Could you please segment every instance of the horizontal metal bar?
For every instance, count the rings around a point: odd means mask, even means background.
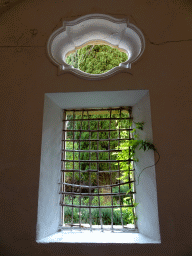
[[[68,111],[79,112],[83,112],[87,113],[87,111],[97,111],[95,112],[99,111],[97,112],[101,111],[105,111],[109,110],[107,111],[120,110],[126,110],[128,112],[133,108],[130,106],[121,106],[123,107],[109,108],[89,108],[83,109],[85,108],[77,109],[64,109],[62,110],[66,112]]]
[[[69,160],[61,159],[61,161],[66,162],[78,162],[82,163],[80,162],[96,163],[108,163],[106,162],[111,163],[115,163],[126,162],[130,162],[134,161],[132,159],[122,160]]]
[[[135,180],[131,181],[130,179],[130,181],[122,183],[120,183],[109,185],[93,186],[84,185],[82,184],[80,185],[76,184],[72,184],[68,183],[60,182],[57,184],[61,184],[63,185],[75,187],[88,188],[93,189],[102,188],[115,187],[121,185],[119,186],[123,185],[128,184],[135,182]]]
[[[78,142],[85,141],[117,141],[130,140],[134,140],[131,138],[118,138],[114,139],[81,139],[67,140],[69,139],[65,140],[63,139],[62,141],[68,142],[72,142],[75,141],[73,142],[78,141]]]
[[[70,122],[75,121],[101,121],[99,120],[103,121],[110,120],[108,121],[113,120],[131,120],[134,118],[128,117],[126,118],[96,118],[90,119],[92,118],[80,119],[68,119],[70,120],[66,119],[63,119],[63,122],[70,121]]]
[[[134,194],[137,192],[121,193],[85,193],[69,192],[64,192],[60,191],[59,194],[63,194],[71,196],[82,196],[80,197],[89,196],[87,197],[91,196],[89,197],[94,196],[121,196],[128,195],[126,196]]]
[[[109,132],[117,131],[115,132],[124,131],[131,131],[134,129],[126,128],[123,128],[119,129],[111,129],[97,130],[90,130],[86,129],[88,130],[74,129],[66,129],[62,131],[67,132],[82,132],[80,133],[87,132],[107,132],[111,131]]]
[[[136,207],[133,205],[120,205],[106,206],[108,205],[104,206],[93,206],[79,205],[74,205],[64,204],[60,203],[61,206],[71,207],[78,208],[89,208],[87,209],[92,208],[99,208],[97,209],[102,208],[112,208],[110,209],[114,208],[118,208],[129,207]]]
[[[105,152],[122,152],[122,150],[117,150],[113,149],[107,150],[73,150],[69,149],[71,150],[66,149],[62,149],[62,151],[67,152],[77,152],[81,153],[82,151],[82,153],[87,152],[91,152],[89,153],[96,152],[102,152],[100,153]]]
[[[80,173],[78,172],[85,173],[91,172],[96,173],[94,172],[103,173],[107,173],[120,172],[118,171],[123,172],[125,172],[125,170],[101,170],[103,171],[97,170],[78,170],[71,169],[67,170],[60,170],[63,172],[67,173],[71,172]],[[135,169],[131,169],[130,171],[135,171]]]

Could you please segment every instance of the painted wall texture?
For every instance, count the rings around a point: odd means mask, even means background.
[[[180,256],[192,254],[192,224],[191,203],[192,165],[191,161],[192,153],[191,143],[192,139],[191,130],[192,89],[191,84],[192,74],[191,70],[192,64],[191,52],[192,42],[192,1],[176,1],[122,0],[116,1],[104,0],[100,1],[82,0],[78,2],[74,0],[45,0],[25,1],[12,1],[12,8],[3,9],[0,19],[0,54],[1,58],[0,67],[0,96],[1,112],[0,145],[1,149],[0,198],[0,237],[1,255],[95,255],[168,255]],[[162,157],[156,168],[157,187],[160,227],[162,243],[158,245],[106,245],[76,244],[72,246],[68,244],[36,244],[36,230],[42,130],[44,93],[128,90],[129,89],[136,90],[149,89],[150,97],[154,143]],[[131,22],[141,29],[145,36],[146,42],[146,48],[144,53],[137,63],[132,65],[131,74],[125,73],[100,81],[87,81],[68,74],[57,76],[57,68],[49,61],[46,51],[46,43],[52,32],[61,26],[62,20],[70,20],[89,13],[102,13],[112,15],[118,18],[128,17]]]

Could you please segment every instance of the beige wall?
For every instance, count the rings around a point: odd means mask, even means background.
[[[192,182],[191,113],[192,90],[191,83],[192,74],[191,70],[192,64],[191,52],[192,40],[192,4],[188,1],[132,1],[126,0],[112,1],[106,0],[98,1],[84,0],[77,2],[73,0],[62,1],[38,0],[34,1],[24,1],[6,12],[0,19],[0,54],[1,58],[0,69],[1,138],[0,143],[1,147],[0,200],[1,205],[0,212],[0,240],[2,255],[125,255],[192,255],[191,186]],[[111,245],[101,246],[81,245],[49,244],[36,244],[36,230],[41,143],[44,94],[54,92],[126,90],[128,89],[148,89],[150,94],[154,143],[158,149],[161,159],[156,168],[160,225],[162,244],[158,245],[125,245],[116,247]],[[48,60],[46,52],[46,43],[52,32],[60,26],[62,19],[73,19],[89,13],[102,13],[113,15],[118,18],[127,17],[143,31],[146,41],[146,49],[142,57],[137,64],[132,65],[131,74],[119,74],[105,80],[98,81],[87,81],[68,74],[57,76],[57,68]]]

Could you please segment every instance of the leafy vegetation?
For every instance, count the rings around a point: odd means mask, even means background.
[[[73,118],[73,112],[67,114],[67,121],[68,119],[67,128],[67,140],[73,140],[73,133],[71,130],[75,129],[78,132],[74,132],[74,140],[76,140],[74,144],[70,141],[66,141],[66,149],[72,150],[73,148],[77,150],[101,150],[98,155],[99,160],[109,160],[109,153],[104,150],[108,150],[109,144],[108,140],[109,138],[109,132],[104,130],[106,130],[110,129],[114,130],[110,133],[110,139],[114,139],[118,138],[119,134],[118,127],[125,128],[130,127],[130,120],[128,119],[121,120],[121,122],[117,122],[117,120],[111,120],[111,122],[106,120],[95,121],[94,119],[102,119],[111,117],[109,111],[100,111],[100,114],[93,114],[86,113],[79,112],[81,113],[75,115],[75,119],[81,118],[85,121],[80,121],[70,122]],[[106,185],[110,183],[111,178],[114,185],[116,182],[116,173],[112,173],[111,177],[109,173],[100,173],[98,178],[96,172],[89,174],[88,169],[97,170],[97,164],[93,162],[97,159],[97,153],[95,152],[90,153],[88,152],[75,153],[71,152],[66,152],[66,159],[71,160],[82,160],[80,165],[78,161],[74,163],[74,167],[72,161],[66,162],[66,170],[70,170],[74,169],[84,171],[86,171],[81,173],[81,177],[79,177],[79,174],[70,172],[66,173],[66,182],[70,183],[79,184],[79,182],[85,185],[89,185],[89,175],[91,180],[91,185],[97,185],[97,180],[99,177],[99,185]],[[100,162],[98,167],[100,171],[109,170],[109,163]],[[110,149],[116,149],[118,146],[118,140],[110,141]],[[116,111],[112,111],[111,118],[120,118],[120,113]],[[113,170],[118,170],[118,165],[111,163],[110,167],[112,171]],[[110,160],[117,160],[117,155],[110,153]],[[129,117],[128,112],[122,112],[121,117],[124,118]],[[94,161],[90,164],[87,161],[83,162],[83,160],[89,160],[89,158]],[[88,129],[92,131],[91,134],[84,131]],[[89,122],[86,120],[91,117],[93,120]],[[98,133],[97,130],[99,129],[104,131]],[[85,188],[82,192],[89,192]],[[82,141],[84,140],[88,140],[91,139],[91,143],[88,141]],[[66,191],[70,190],[70,188],[66,187]],[[124,136],[128,139],[129,134]],[[95,139],[99,139],[99,142],[93,140]],[[77,141],[81,139],[80,143]],[[119,135],[122,136],[123,132]]]
[[[105,120],[95,121],[93,119],[109,118],[110,114],[108,113],[91,115],[92,121],[85,120],[90,118],[89,112],[85,113],[81,112],[80,115],[75,116],[77,121],[73,122],[69,121],[74,118],[74,113],[66,115],[68,120],[67,127],[68,131],[66,140],[70,140],[74,138],[77,142],[66,141],[66,149],[71,149],[85,150],[80,153],[66,152],[66,159],[69,160],[78,160],[78,161],[74,163],[70,161],[66,163],[66,170],[79,169],[83,171],[80,176],[78,172],[67,172],[65,177],[68,184],[78,184],[92,186],[97,185],[98,179],[100,185],[108,185],[111,181],[114,185],[118,179],[121,182],[128,182],[130,179],[134,181],[133,167],[134,169],[133,163],[139,160],[135,158],[135,152],[137,148],[140,150],[152,150],[158,153],[154,145],[147,141],[139,139],[138,130],[143,130],[144,122],[135,123],[136,128],[131,131],[131,138],[128,130],[119,130],[119,129],[132,127],[132,121],[129,119],[122,119],[119,121],[115,120],[110,122]],[[70,196],[65,196],[65,204],[86,206],[90,205],[94,206],[105,205],[133,205],[133,207],[126,207],[118,208],[118,207],[113,210],[113,225],[122,225],[121,215],[122,213],[123,224],[133,224],[136,219],[133,208],[137,206],[129,193],[133,191],[133,186],[126,184],[120,186],[120,192],[126,192],[128,196],[119,198],[114,196],[112,203],[110,195],[106,202],[103,196],[96,196],[79,198],[79,196],[72,197]],[[104,172],[99,174],[99,178],[97,172],[90,173],[89,170],[97,170],[97,164],[93,162],[90,163],[84,162],[79,163],[79,159],[82,160],[95,160],[99,157],[99,160],[108,160],[109,158],[108,152],[101,152],[109,148],[108,142],[104,141],[109,139],[109,133],[108,131],[109,127],[114,130],[110,135],[110,138],[118,138],[119,135],[121,139],[130,138],[129,140],[122,140],[119,145],[117,140],[111,141],[110,149],[120,149],[120,151],[112,153],[110,159],[117,160],[122,160],[118,163],[115,163],[110,167],[114,170],[118,170],[119,166],[121,171],[121,176],[117,178],[117,172],[110,176],[110,174]],[[91,208],[92,224],[95,225],[100,225],[100,214],[104,225],[111,225],[112,211],[110,208],[102,208],[100,213],[99,208]],[[79,209],[75,208],[65,207],[65,223],[71,223],[73,214],[73,223],[79,223]],[[89,210],[85,208],[81,208],[81,223],[89,223]],[[99,171],[109,170],[109,163],[99,163]],[[81,188],[81,194],[90,192],[89,188]],[[119,186],[111,188],[113,190],[109,192],[118,193],[119,191]],[[81,141],[86,139],[97,139],[102,140],[97,142],[93,141]],[[90,153],[89,150],[96,150],[98,149],[102,151],[99,153]],[[119,113],[112,113],[111,117],[115,118],[119,117]],[[121,113],[121,117],[129,117],[129,113]],[[71,191],[71,185],[66,186],[66,191]],[[98,193],[98,189],[92,189],[91,193]],[[79,192],[78,186],[77,188],[73,188],[73,192]],[[138,184],[141,173],[149,166],[143,169],[138,178]],[[91,130],[91,136],[89,132],[85,132],[85,130]],[[100,132],[97,132],[99,129],[104,131]],[[129,159],[132,161],[121,161]],[[78,121],[81,117],[83,121]]]
[[[122,151],[117,154],[117,159],[125,159],[127,156],[134,161],[132,162],[124,163],[122,161],[121,165],[121,169],[124,170],[124,171],[120,179],[124,180],[122,181],[127,181],[127,177],[130,172],[133,168],[133,162],[137,162],[139,161],[139,160],[135,158],[135,154],[136,150],[137,149],[145,151],[152,150],[157,153],[159,157],[157,161],[154,165],[145,167],[140,173],[138,177],[138,185],[139,183],[140,176],[144,170],[151,167],[155,165],[159,162],[160,158],[160,156],[155,146],[151,142],[144,140],[139,139],[138,130],[143,130],[144,122],[139,122],[135,123],[134,121],[136,127],[131,132],[133,135],[131,140],[125,141],[121,143],[120,148]]]
[[[106,72],[117,66],[119,66],[119,64],[124,62],[128,60],[128,57],[126,53],[122,52],[115,48],[113,48],[107,45],[88,45],[78,50],[74,53],[71,53],[65,60],[67,64],[71,65],[75,68],[79,69],[87,73],[94,74],[101,74]]]
[[[125,133],[124,129],[130,128],[130,115],[128,110],[112,110],[111,112],[106,110],[99,110],[99,112],[79,111],[74,112],[72,111],[66,111],[67,125],[67,128],[65,148],[68,150],[65,157],[67,161],[65,167],[66,171],[65,176],[65,182],[69,184],[64,187],[66,192],[87,193],[98,193],[98,188],[92,189],[81,186],[80,191],[78,186],[71,187],[70,184],[85,185],[90,186],[105,185],[123,183],[123,180],[119,181],[118,178],[119,177],[118,170],[123,171],[123,168],[114,162],[100,162],[98,164],[93,160],[117,160],[118,155],[108,151],[108,149],[114,150],[120,146],[117,137],[129,139],[130,135],[129,133]],[[123,220],[124,225],[129,224],[133,224],[136,218],[134,212],[134,208],[136,205],[133,201],[133,197],[131,193],[133,190],[133,185],[129,184],[111,187],[107,192],[105,188],[99,188],[99,193],[127,193],[127,196],[113,196],[113,202],[111,196],[96,195],[89,198],[85,196],[80,198],[78,195],[74,196],[65,196],[65,204],[69,205],[84,206],[88,205],[97,206],[110,206],[113,204],[114,206],[125,205],[127,207],[116,207],[113,211],[113,221],[114,225],[121,225]],[[73,215],[73,223],[78,223],[79,219],[79,209],[65,206],[65,223],[70,223]],[[103,224],[107,225],[111,224],[112,214],[112,210],[109,208],[102,208],[101,213]],[[92,224],[100,224],[100,212],[99,208],[91,208]],[[81,223],[89,223],[89,210],[85,208],[81,208]],[[81,174],[80,174],[71,170],[81,170]],[[109,170],[115,170],[118,172],[104,172]],[[95,172],[91,172],[88,170],[96,170]],[[127,161],[128,156],[125,156],[125,160]],[[111,121],[105,119],[110,118],[111,116]],[[132,174],[132,180],[133,178],[133,172],[130,170]],[[85,161],[90,159],[91,162]],[[101,150],[98,152],[93,150]],[[100,172],[97,172],[98,168]]]
[[[121,225],[123,220],[123,225],[132,224],[133,224],[136,219],[134,212],[132,207],[122,207],[122,209],[118,208],[114,208],[113,211],[113,224],[116,225]],[[109,225],[111,224],[112,216],[112,209],[108,208],[102,208],[101,210],[101,214],[103,225]],[[93,208],[91,211],[92,225],[100,225],[100,213],[99,208]],[[90,222],[89,217],[89,209],[85,208],[81,208],[81,222],[82,224],[86,224]],[[72,208],[68,207],[65,207],[65,223],[70,224],[72,221]],[[74,207],[73,212],[73,223],[79,223],[79,209]],[[108,201],[105,201],[103,196],[100,196],[100,205],[103,206],[110,206],[112,202]],[[94,196],[91,203],[92,206],[98,206],[99,204],[99,200],[97,196]],[[81,201],[81,205],[88,206],[89,204],[89,200],[91,200],[87,197],[84,197]],[[129,204],[131,200],[130,200],[129,196],[128,196],[123,199],[123,204],[121,205],[125,205]],[[75,205],[79,205],[79,198],[77,196],[73,201],[74,206]],[[68,197],[66,197],[65,202],[66,204],[70,204],[72,203],[72,199]],[[114,199],[113,201],[113,205],[119,205],[118,199]],[[122,189],[122,190],[127,191],[128,189],[128,185],[124,185]],[[122,212],[122,221],[121,218],[121,210]],[[134,203],[135,208],[137,204]]]

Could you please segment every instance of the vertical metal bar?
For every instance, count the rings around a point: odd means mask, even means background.
[[[79,225],[81,228],[81,171],[80,156],[80,150],[79,152],[79,186],[80,184],[79,191],[79,206],[80,204],[79,211]],[[82,128],[83,122],[83,118],[84,110],[82,110],[81,125],[80,131],[79,144],[79,149],[81,149],[80,141],[81,139]]]
[[[63,148],[63,152],[64,156],[63,154],[64,159],[66,158],[66,150],[65,152],[66,146],[65,144],[66,140],[66,132],[63,132],[63,141],[64,139]],[[62,174],[62,192],[65,192],[65,184],[64,186],[65,180],[65,171],[63,171]],[[64,206],[62,206],[62,225],[63,227],[65,223],[65,219]],[[62,197],[62,203],[66,204],[65,203],[65,194],[63,194]],[[63,115],[65,121],[66,119],[66,111],[64,109]],[[63,126],[64,131],[65,129],[67,125],[68,124],[64,121]],[[66,168],[64,160],[63,162],[63,170],[67,169]]]
[[[136,216],[136,210],[134,206],[133,208],[133,214],[135,218]],[[133,192],[136,192],[135,183],[134,181],[133,186]],[[137,227],[136,228],[137,225],[136,220],[134,218],[134,223],[136,229]],[[133,178],[135,182],[135,172],[133,172]],[[133,194],[133,200],[135,203],[135,194]],[[134,163],[133,164],[134,166]]]
[[[119,181],[119,193],[120,195],[120,181],[121,183],[120,176],[120,164],[118,161],[118,167]],[[121,219],[122,228],[124,228],[123,220],[122,211],[122,207],[120,207]],[[119,129],[119,136],[118,134],[119,138],[121,138],[120,131],[121,126],[121,122],[120,120]],[[122,205],[121,202],[121,197],[119,196],[119,201],[120,205]],[[120,150],[120,142],[118,139],[118,147]],[[122,116],[121,107],[120,110],[120,119]]]
[[[74,133],[75,127],[75,121],[72,121],[73,123],[73,127],[72,125],[73,129],[73,160],[75,160],[74,157],[74,147],[75,149],[74,144],[75,143],[74,140],[75,135],[74,137],[75,133],[74,135],[75,131]],[[73,219],[74,208],[73,206],[72,209],[72,218],[71,225],[73,228],[73,222],[74,224]],[[75,119],[75,111],[71,112],[73,113],[73,120]],[[72,184],[74,184],[74,171],[73,173]],[[73,205],[73,203],[74,197],[72,194],[72,207]],[[72,186],[72,192],[74,192],[74,186]],[[74,161],[73,164],[73,171],[74,169],[75,165],[74,167]]]
[[[134,191],[135,184],[133,183],[129,183],[130,187],[131,190]],[[129,117],[132,117],[132,109],[130,108],[128,108]],[[131,200],[131,204],[132,206],[134,202],[133,195],[133,194],[130,195]],[[132,207],[132,211],[134,216],[135,216],[135,207]],[[131,171],[129,168],[129,182],[131,180],[130,177],[130,171]],[[129,129],[129,140],[131,136],[130,131]],[[135,219],[134,221],[134,226],[135,224]]]
[[[111,115],[112,109],[110,109],[110,115],[109,128],[109,132],[108,137],[109,141],[108,150],[109,148],[108,156],[109,160],[111,159],[110,154],[111,145],[110,144],[110,137],[111,121]],[[111,218],[111,228],[113,233],[113,196],[111,195],[111,203],[112,207],[111,212],[112,210],[111,215],[112,213]],[[110,185],[112,185],[112,173],[110,171]],[[109,170],[111,170],[111,164],[109,161]],[[111,187],[111,193],[112,195],[112,186]]]
[[[132,183],[129,181],[131,181],[130,174],[130,163],[132,162],[128,161],[128,175],[129,187],[129,191],[131,191],[132,187]],[[131,200],[131,205],[133,202],[132,197],[132,193],[130,196]],[[130,129],[129,131],[129,140],[130,138]],[[128,112],[130,116],[130,112],[128,108]],[[130,151],[130,146],[129,148],[129,153]],[[129,154],[130,156],[130,153]]]
[[[60,222],[60,226],[63,226],[64,222],[63,224],[63,206],[61,206],[61,215]],[[63,159],[64,152],[63,149],[64,149],[63,144],[64,136],[64,132],[62,132],[62,148],[61,159]],[[61,175],[60,177],[61,183],[60,187],[62,193],[63,191],[63,183],[62,185],[63,181],[63,171],[61,171]],[[61,194],[60,197],[60,203],[63,204],[63,194]],[[63,170],[64,163],[65,162],[61,161],[61,170]],[[64,116],[64,109],[63,112],[63,119],[65,119]],[[63,131],[64,129],[64,121],[63,123]]]
[[[92,200],[92,196],[90,195],[89,198],[89,213],[90,227],[91,232],[92,230],[92,219],[91,210]],[[89,149],[90,151],[91,149],[91,145],[90,141],[91,139],[91,134],[90,129],[91,131],[89,117],[88,112],[87,110],[88,119],[88,123],[89,139]],[[89,193],[91,194],[92,193],[91,190],[90,185],[91,187],[91,172],[89,172]],[[91,160],[91,153],[89,150],[89,161]],[[89,166],[89,170],[91,170],[91,162],[89,162]]]
[[[98,195],[99,209],[99,216],[100,220],[101,230],[103,233],[103,224],[101,212],[100,196],[99,195],[100,195],[99,180],[99,151],[97,151],[97,183]],[[98,129],[97,134],[97,150],[99,150],[99,120],[98,120],[94,122],[97,122],[97,131]]]
[[[91,207],[91,200],[92,202],[91,197],[93,196],[89,195],[89,214],[90,228],[91,232],[92,230],[92,222]],[[90,189],[91,183],[91,172],[89,172],[89,192],[91,195],[91,187]]]

